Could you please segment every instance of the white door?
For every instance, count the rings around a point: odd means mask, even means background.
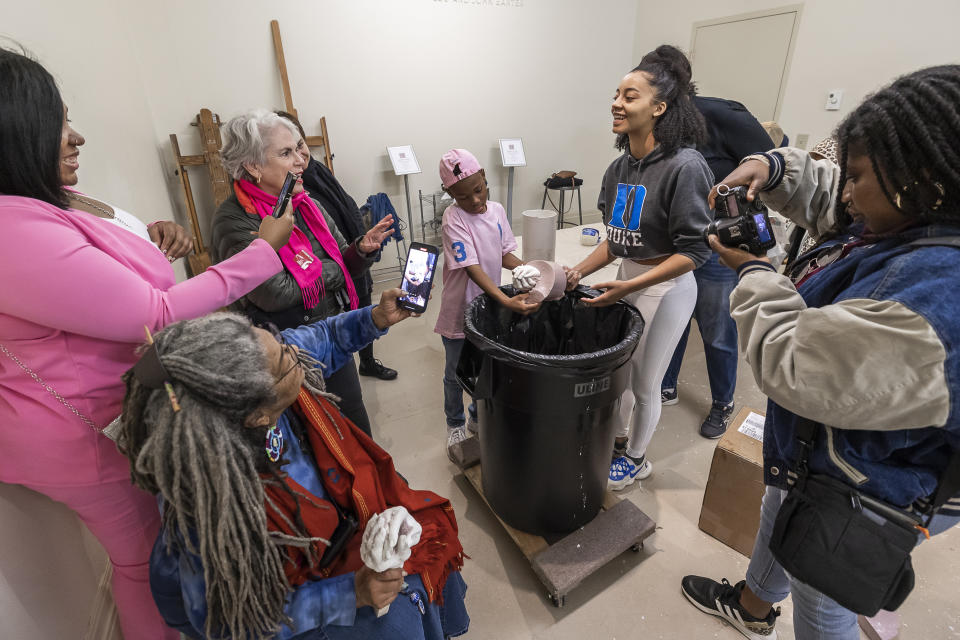
[[[700,95],[736,100],[744,104],[760,122],[775,120],[779,114],[799,19],[799,6],[793,6],[780,9],[694,23],[690,54],[694,78]]]

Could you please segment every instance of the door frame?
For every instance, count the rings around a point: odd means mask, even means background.
[[[776,8],[744,13],[708,20],[694,22],[692,25],[689,56],[692,69],[696,54],[696,37],[698,28],[724,24],[765,17],[794,13],[795,17],[783,69],[774,112],[774,120],[779,120],[785,91],[790,70],[801,19],[803,4],[793,4]]]

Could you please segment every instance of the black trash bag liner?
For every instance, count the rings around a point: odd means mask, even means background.
[[[623,301],[604,307],[592,307],[579,302],[583,297],[598,297],[602,292],[579,286],[559,300],[544,302],[536,312],[526,316],[514,313],[484,295],[478,296],[468,306],[465,312],[464,331],[469,343],[482,352],[525,368],[539,368],[545,366],[582,369],[615,368],[630,358],[644,329],[644,321],[637,309]],[[517,293],[511,285],[500,288],[509,297]]]

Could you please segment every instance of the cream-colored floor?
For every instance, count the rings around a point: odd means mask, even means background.
[[[680,378],[679,404],[665,408],[648,454],[655,467],[652,477],[622,493],[657,522],[657,530],[640,554],[625,552],[569,594],[563,609],[553,607],[529,564],[479,496],[446,456],[441,380],[444,358],[440,337],[432,331],[439,305],[439,280],[425,317],[402,322],[375,344],[375,356],[401,373],[395,382],[361,378],[375,439],[394,455],[398,469],[417,487],[428,488],[451,498],[459,521],[461,541],[469,557],[462,572],[468,585],[467,605],[471,617],[470,640],[570,639],[715,638],[734,640],[743,636],[721,621],[696,611],[680,593],[680,579],[691,572],[734,581],[742,579],[749,560],[697,529],[703,492],[716,441],[702,439],[696,431],[710,404],[702,345],[695,329],[692,334]],[[901,638],[960,638],[960,528],[926,542],[913,555],[919,584],[903,608]],[[745,365],[741,361],[736,398],[737,405],[764,409],[765,403]],[[784,638],[793,638],[790,600],[785,601],[777,627]],[[378,290],[397,283],[379,283]]]

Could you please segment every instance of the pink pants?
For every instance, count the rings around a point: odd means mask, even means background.
[[[106,550],[113,568],[112,587],[113,597],[119,613],[120,624],[125,640],[179,640],[179,633],[167,626],[160,616],[149,587],[149,558],[160,528],[160,517],[156,499],[149,494],[133,486],[128,479],[91,486],[25,486],[66,505],[76,513]]]

